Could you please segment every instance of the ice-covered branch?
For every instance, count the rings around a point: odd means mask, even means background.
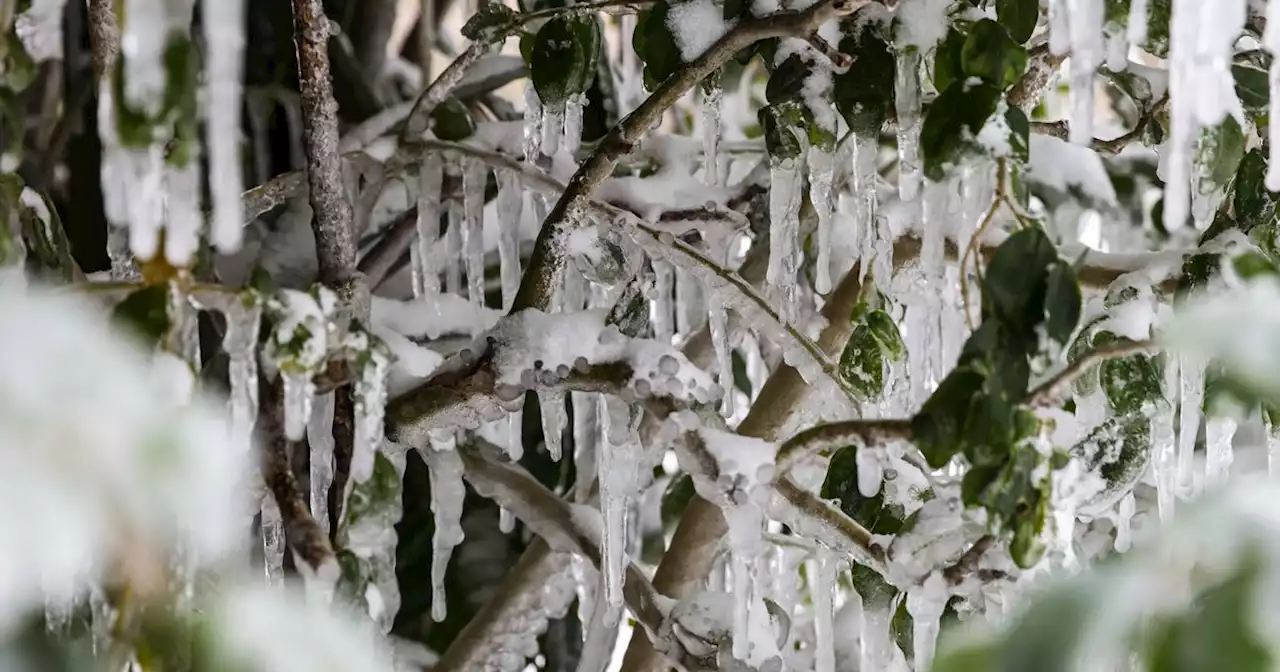
[[[838,448],[853,444],[865,446],[879,446],[891,441],[908,439],[912,436],[910,420],[896,419],[854,419],[845,421],[818,425],[797,434],[786,441],[779,448],[776,463],[777,474],[780,478],[796,465],[824,450]]]
[[[1115,156],[1132,143],[1141,139],[1156,116],[1168,103],[1167,96],[1154,104],[1139,117],[1133,129],[1115,138],[1104,140],[1095,138],[1090,143],[1089,147],[1094,151],[1103,156]],[[1055,122],[1031,122],[1031,132],[1052,136],[1062,140],[1068,140],[1070,132],[1070,127],[1067,121]]]
[[[1033,408],[1056,404],[1074,381],[1105,360],[1149,352],[1157,348],[1156,344],[1150,341],[1121,341],[1097,348],[1086,353],[1057,374],[1035,388],[1028,395],[1026,403]]]
[[[339,138],[336,102],[333,95],[328,52],[330,25],[320,0],[293,0],[294,27],[303,115],[303,137],[308,166],[307,175],[321,282],[335,289],[356,274],[357,249],[352,206],[346,196],[342,176],[342,161],[338,149]]]
[[[573,176],[567,188],[541,226],[533,254],[514,303],[516,309],[533,307],[546,310],[565,266],[565,244],[566,236],[582,224],[578,215],[582,202],[612,173],[618,162],[661,118],[665,111],[695,85],[716,71],[728,60],[745,48],[761,40],[784,37],[807,37],[828,20],[851,14],[870,0],[821,0],[803,11],[782,11],[763,17],[743,20],[694,60],[684,65],[671,75],[634,111],[611,130]]]
[[[120,32],[115,13],[113,0],[88,0],[88,23],[94,78],[100,83],[106,81],[113,67],[120,50]]]
[[[475,445],[464,444],[457,447],[466,467],[466,477],[479,494],[492,499],[512,512],[554,549],[579,555],[592,563],[598,570],[602,570],[603,523],[596,509],[566,502],[519,468],[499,461],[496,457],[499,451],[495,446],[487,450]],[[669,608],[642,571],[628,564],[623,587],[624,599],[634,618],[651,634],[660,633]],[[671,639],[665,639],[665,647],[681,667],[686,667],[678,644]]]

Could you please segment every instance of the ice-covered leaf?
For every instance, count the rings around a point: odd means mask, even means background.
[[[1119,414],[1124,415],[1141,412],[1145,405],[1161,398],[1161,371],[1154,357],[1139,354],[1126,357],[1108,359],[1100,365],[1100,379],[1110,405]],[[1115,339],[1104,339],[1105,333],[1097,335],[1094,340],[1095,347],[1107,344]]]
[[[1244,131],[1234,117],[1228,116],[1215,127],[1206,131],[1202,138],[1199,150],[1198,161],[1204,165],[1205,172],[1201,179],[1199,188],[1202,193],[1209,193],[1215,190],[1225,188],[1236,174],[1245,153],[1245,138]]]
[[[1130,491],[1146,470],[1151,457],[1150,419],[1143,413],[1135,413],[1128,415],[1109,418],[1071,449],[1072,454],[1081,459],[1087,472],[1101,479],[1099,490],[1086,501],[1081,503],[1081,511],[1100,512],[1109,508]]]
[[[1026,68],[1028,56],[1026,49],[1010,37],[1008,31],[1000,24],[989,19],[983,19],[972,26],[961,52],[961,61],[962,69],[966,77],[977,77],[988,83],[1004,89],[1016,83]]]
[[[1267,158],[1260,149],[1254,149],[1247,153],[1240,162],[1233,188],[1233,206],[1234,218],[1243,232],[1248,233],[1255,227],[1266,224],[1275,224],[1277,216],[1277,195],[1266,189]]]
[[[1035,28],[1039,17],[1039,0],[996,0],[996,13],[999,23],[1006,28],[1010,37],[1017,43],[1025,43],[1030,39]]]

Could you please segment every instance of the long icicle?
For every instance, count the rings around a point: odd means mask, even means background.
[[[447,570],[453,551],[465,538],[461,522],[465,492],[463,481],[463,465],[460,457],[457,453],[455,439],[449,432],[433,432],[428,446],[422,446],[417,449],[429,468],[431,503],[434,519],[431,578],[432,594],[432,619],[437,622],[442,622],[448,617],[445,581]]]
[[[309,470],[310,474],[310,503],[312,515],[322,530],[327,533],[329,528],[328,496],[333,481],[334,467],[333,463],[335,441],[333,433],[333,422],[335,410],[335,394],[330,391],[316,398],[307,428],[307,439],[310,450]]]
[[[484,305],[484,242],[483,238],[485,194],[488,177],[488,168],[481,160],[467,157],[463,162],[464,217],[465,223],[463,231],[466,270],[468,285],[468,298],[470,302],[479,305]]]

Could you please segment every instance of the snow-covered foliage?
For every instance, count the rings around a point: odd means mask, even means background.
[[[0,668],[38,669],[52,650],[74,669],[615,670],[1229,670],[1269,670],[1276,659],[1274,475],[1280,467],[1280,168],[1271,110],[1280,89],[1280,0],[645,0],[483,2],[420,18],[435,3],[292,0],[293,17],[244,0],[23,0],[0,4],[0,368]]]

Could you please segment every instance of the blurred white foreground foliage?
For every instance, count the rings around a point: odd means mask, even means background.
[[[185,362],[143,352],[132,335],[110,327],[102,307],[83,297],[0,282],[0,481],[0,670],[100,669],[117,654],[116,664],[146,664],[162,647],[185,645],[195,669],[259,672],[392,669],[386,641],[368,623],[330,605],[309,602],[295,589],[270,589],[241,562],[227,559],[242,549],[250,518],[242,505],[245,482],[252,472],[248,452],[231,440],[226,415],[203,394],[193,391],[194,379]],[[94,614],[83,652],[71,647],[55,655],[30,641],[29,620],[43,611],[47,596],[53,608],[44,614],[56,630],[72,627],[70,607],[87,599]],[[117,620],[103,590],[122,591],[115,604],[129,604],[130,616]],[[98,662],[84,654],[98,648]]]

